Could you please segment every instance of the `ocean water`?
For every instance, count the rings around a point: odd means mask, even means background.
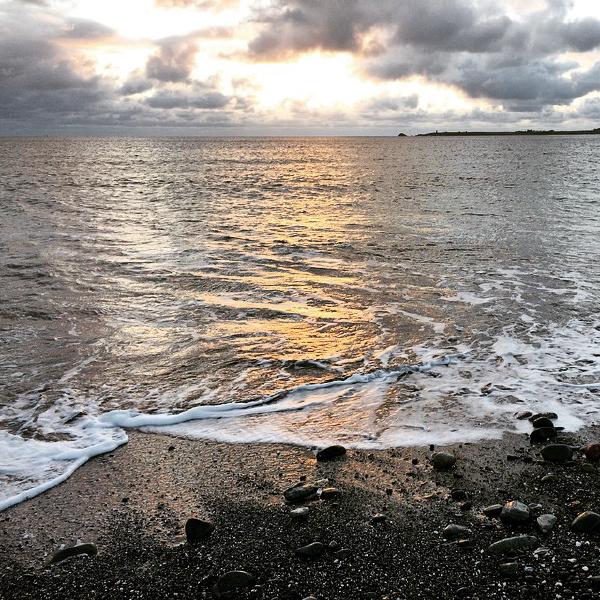
[[[562,425],[573,430],[598,419],[600,407],[600,138],[584,136],[531,138],[57,139],[0,139],[0,510],[63,481],[89,457],[126,443],[128,428],[233,442],[285,442],[314,446],[337,442],[350,447],[377,448],[493,438],[526,425],[514,419],[516,410],[556,410]]]

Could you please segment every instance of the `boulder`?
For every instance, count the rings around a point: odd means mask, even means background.
[[[557,436],[557,430],[553,427],[541,427],[533,430],[530,434],[530,444],[540,444],[550,439],[555,439]]]
[[[595,462],[600,460],[600,443],[590,443],[583,447],[582,451],[587,460],[592,461],[590,462]]]
[[[337,498],[340,496],[340,492],[337,488],[333,487],[322,488],[320,496],[322,500],[329,500]]]
[[[491,518],[495,518],[499,517],[502,511],[503,507],[503,505],[499,504],[495,504],[483,508],[483,512],[487,517]]]
[[[534,428],[554,428],[554,424],[552,420],[545,416],[541,416],[532,421],[532,423]]]
[[[236,593],[251,586],[254,581],[254,576],[245,571],[230,571],[221,576],[215,585],[215,594],[219,597],[228,596],[234,593]]]

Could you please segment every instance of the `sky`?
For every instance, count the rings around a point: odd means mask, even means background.
[[[507,130],[527,128],[570,129],[600,127],[600,0],[0,0],[0,134],[199,135],[390,135],[438,130]]]

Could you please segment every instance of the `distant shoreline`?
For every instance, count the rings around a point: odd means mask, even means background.
[[[552,130],[533,130],[501,131],[445,131],[441,132],[437,131],[422,134],[418,134],[414,137],[458,137],[481,136],[537,136],[560,135],[600,135],[600,128],[588,130],[572,130],[568,131]],[[400,133],[397,137],[408,137],[406,134]]]

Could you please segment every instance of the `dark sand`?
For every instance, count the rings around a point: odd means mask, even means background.
[[[525,435],[507,435],[504,439],[451,447],[459,462],[447,474],[434,471],[428,461],[429,448],[410,448],[377,452],[349,451],[345,458],[318,464],[309,449],[279,445],[235,445],[187,440],[132,432],[128,444],[115,452],[90,461],[63,484],[34,499],[0,513],[0,599],[127,599],[164,598],[191,599],[214,598],[213,584],[225,571],[243,569],[255,575],[255,586],[233,598],[300,600],[311,595],[320,600],[350,599],[541,598],[582,599],[599,597],[600,552],[598,535],[573,534],[569,524],[583,510],[600,510],[600,474],[584,472],[580,454],[568,465],[538,464],[540,446],[531,446]],[[540,512],[555,514],[559,520],[552,534],[542,536],[531,522],[514,529],[482,515],[482,507],[511,499],[542,505]],[[338,500],[308,502],[310,513],[306,522],[293,521],[281,493],[303,475],[310,481],[325,478],[342,492]],[[488,544],[517,533],[533,534],[550,553],[536,558],[531,550],[516,558],[519,574],[513,579],[500,575],[498,564],[511,561],[488,555]],[[77,557],[51,567],[47,563],[54,550],[78,540],[97,543],[100,553],[93,558]],[[184,522],[190,516],[207,517],[217,526],[209,539],[193,546],[182,542]],[[440,531],[451,522],[472,528],[473,550],[444,541]],[[314,541],[348,550],[339,554],[331,548],[318,558],[299,558],[294,549]],[[562,439],[575,446],[600,438],[600,429],[593,428],[579,434],[564,434]],[[473,508],[469,509],[449,496],[451,489],[464,489]],[[549,472],[557,473],[557,481],[543,485],[539,480]],[[373,525],[371,516],[384,512],[387,521]]]

